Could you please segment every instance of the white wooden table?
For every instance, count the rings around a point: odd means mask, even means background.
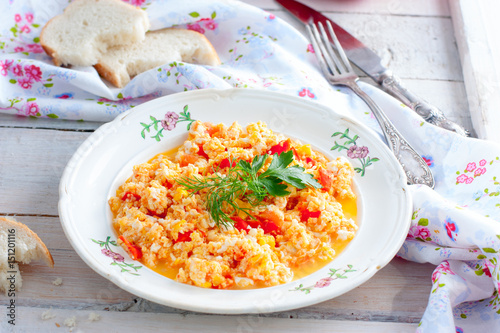
[[[22,266],[23,287],[16,297],[17,313],[15,331],[39,332],[44,331],[64,332],[70,329],[64,325],[65,319],[75,316],[78,323],[73,332],[103,331],[114,332],[162,331],[183,332],[219,332],[224,331],[247,332],[305,331],[352,332],[413,332],[424,312],[431,287],[431,275],[435,266],[428,264],[419,264],[396,258],[365,284],[339,297],[323,303],[291,311],[261,315],[222,316],[193,313],[159,305],[139,298],[117,287],[90,269],[73,250],[63,232],[58,217],[58,183],[66,163],[77,148],[100,124],[25,118],[1,114],[0,122],[0,215],[14,216],[34,230],[48,246],[55,260],[55,266],[52,270],[39,263]],[[362,0],[352,1],[310,0],[307,4],[324,12],[377,50],[408,87],[442,109],[453,120],[468,128],[472,127],[459,57],[448,2],[444,0],[399,1],[389,0]],[[245,0],[284,19],[301,30],[302,26],[271,0]],[[6,296],[0,297],[0,332],[8,331],[12,327],[6,323]],[[50,309],[55,318],[41,320],[42,313]],[[87,318],[92,311],[100,316],[100,320],[92,322]],[[51,284],[58,277],[62,278],[63,284],[58,286]]]

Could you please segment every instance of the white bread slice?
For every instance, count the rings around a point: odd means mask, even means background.
[[[8,279],[11,275],[10,271],[16,271],[15,276],[15,286],[18,291],[22,285],[22,280],[17,262],[28,264],[32,261],[42,260],[50,267],[54,267],[54,261],[49,251],[45,245],[35,233],[24,224],[2,217],[0,217],[0,291],[5,290],[6,293],[10,288],[10,282]],[[9,248],[15,250],[15,262],[11,267],[8,259],[12,252],[9,253]]]
[[[212,45],[204,35],[192,30],[172,28],[168,28],[160,30],[148,32],[144,41],[122,46],[116,46],[109,49],[107,53],[100,58],[98,63],[94,66],[100,75],[117,87],[123,87],[129,82],[131,77],[158,66],[166,64],[174,61],[200,64],[213,66],[220,65],[220,60],[215,50]]]
[[[68,5],[62,14],[51,19],[44,27],[40,36],[40,43],[47,54],[52,57],[56,66],[64,65],[89,66],[96,64],[103,53],[111,46],[126,44],[143,40],[146,32],[150,26],[149,20],[145,11],[118,0],[75,0]]]

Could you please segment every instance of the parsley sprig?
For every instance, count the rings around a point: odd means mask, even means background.
[[[235,200],[245,198],[252,207],[259,206],[267,196],[282,197],[290,194],[287,183],[299,189],[303,189],[307,187],[320,188],[322,187],[312,175],[304,172],[304,168],[298,165],[289,166],[293,161],[293,150],[279,154],[275,153],[267,170],[260,172],[269,156],[266,154],[254,157],[251,163],[240,159],[234,166],[229,167],[227,175],[222,175],[214,169],[214,174],[204,177],[180,177],[176,182],[185,187],[193,193],[203,193],[206,197],[206,208],[217,225],[230,226],[233,222],[230,217],[242,212],[254,220],[254,218],[250,213],[251,208],[239,206]]]

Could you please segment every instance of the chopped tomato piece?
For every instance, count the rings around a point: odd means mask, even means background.
[[[281,233],[279,232],[281,231],[279,227],[273,222],[269,221],[264,221],[266,222],[262,223],[262,229],[263,229],[265,234],[268,234],[274,236],[276,236]]]
[[[125,201],[125,200],[129,199],[138,201],[139,200],[141,199],[141,196],[137,194],[130,192],[126,191],[122,196],[121,200]]]
[[[235,228],[240,231],[248,231],[249,224],[244,220],[241,218],[237,216],[234,216],[230,218],[235,222],[234,225]]]
[[[318,173],[319,171],[319,179],[318,179],[323,188],[324,191],[328,191],[331,188],[333,180],[333,171],[329,170],[326,170],[322,168],[319,168]]]
[[[175,243],[183,242],[187,242],[193,240],[191,239],[191,235],[193,231],[194,230],[190,230],[190,231],[179,233],[178,236],[177,241],[176,239]]]
[[[118,238],[125,244],[130,255],[133,260],[137,260],[142,258],[142,251],[140,247],[134,244],[132,244],[122,235]]]
[[[314,166],[315,165],[315,161],[311,158],[310,157],[306,157],[305,162],[307,163],[305,164],[310,164]]]
[[[288,140],[283,141],[278,144],[271,147],[268,152],[271,156],[275,154],[276,152],[279,156],[282,152],[286,152],[290,150],[290,139],[286,139]]]
[[[309,211],[306,207],[306,209],[301,210],[301,221],[303,222],[307,222],[309,218],[317,218],[320,216],[321,212],[322,211]]]
[[[231,166],[232,167],[236,166],[236,161],[233,160],[231,164],[230,160],[228,158],[224,158],[219,164],[219,168],[227,168]]]
[[[173,186],[173,184],[168,181],[165,181],[163,184],[163,186],[167,188],[167,189],[171,189]]]
[[[204,150],[202,145],[200,145],[197,154],[207,159],[209,159],[209,157]]]
[[[252,228],[258,228],[262,226],[260,221],[256,220],[248,220],[250,221],[246,221],[248,225]]]
[[[155,212],[157,211],[152,211],[148,209],[148,213],[147,215],[151,216],[155,216],[161,218],[165,218],[168,212],[167,213],[167,209],[163,209],[165,210],[161,213]]]

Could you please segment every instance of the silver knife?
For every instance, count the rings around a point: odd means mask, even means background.
[[[411,108],[428,122],[448,130],[453,131],[461,135],[466,136],[470,135],[469,131],[465,129],[461,126],[447,119],[441,110],[425,101],[411,92],[403,86],[399,78],[392,73],[392,71],[383,66],[381,62],[381,58],[365,45],[327,17],[315,10],[301,3],[294,0],[275,0],[281,5],[302,22],[307,25],[312,22],[316,23],[321,22],[324,26],[326,21],[330,22],[349,60],[392,95]]]

